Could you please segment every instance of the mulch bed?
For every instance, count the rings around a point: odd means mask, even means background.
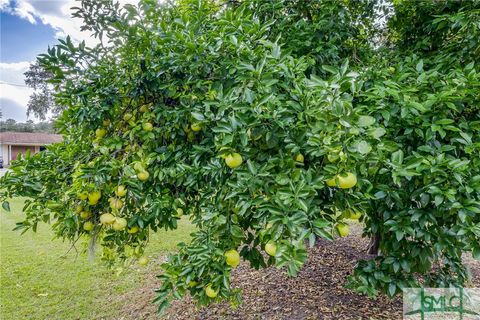
[[[345,288],[346,278],[352,271],[357,260],[364,258],[368,240],[360,237],[360,228],[354,228],[351,236],[331,242],[320,240],[315,247],[309,250],[309,259],[297,277],[288,277],[285,272],[273,267],[257,271],[251,268],[245,262],[236,268],[232,276],[232,285],[242,289],[243,303],[236,309],[232,309],[228,303],[213,304],[207,307],[198,309],[189,297],[174,302],[163,316],[156,315],[156,306],[151,303],[154,296],[153,290],[158,284],[154,274],[150,275],[146,282],[147,286],[123,296],[125,303],[122,313],[123,319],[170,319],[174,320],[191,319],[283,319],[287,320],[304,319],[402,319],[402,297],[391,299],[383,295],[373,299],[358,294]],[[480,287],[480,262],[469,259],[468,263],[472,266],[472,272],[475,286]]]

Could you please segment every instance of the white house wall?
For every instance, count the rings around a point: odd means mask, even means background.
[[[8,145],[4,144],[0,144],[0,157],[3,159],[4,165],[8,165],[9,161],[8,152]]]

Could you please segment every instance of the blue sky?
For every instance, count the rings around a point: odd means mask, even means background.
[[[43,24],[41,21],[36,24],[32,24],[26,20],[6,12],[0,12],[0,29],[1,37],[0,62],[8,63],[24,61],[34,61],[37,54],[45,52],[48,46],[56,43],[55,32],[51,26]]]
[[[24,83],[22,77],[26,67],[28,67],[28,62],[35,60],[36,55],[45,51],[49,45],[53,45],[56,41],[55,32],[53,28],[40,22],[33,24],[26,20],[12,14],[2,11],[0,15],[0,62],[2,66],[0,77],[2,88],[2,93],[0,99],[0,108],[4,119],[12,118],[18,121],[27,121],[25,102],[32,91],[29,88],[23,87]]]
[[[48,46],[56,44],[58,38],[63,38],[70,34],[74,41],[86,40],[90,44],[94,44],[95,40],[88,35],[80,31],[81,21],[75,20],[71,18],[70,8],[78,3],[74,0],[0,0],[0,81],[0,108],[4,119],[12,118],[18,121],[27,121],[26,108],[29,98],[33,91],[31,88],[24,86],[24,74],[30,64],[35,61],[37,55],[46,52]],[[35,121],[37,119],[29,118]]]
[[[37,55],[46,51],[49,45],[54,45],[58,37],[62,35],[61,29],[54,22],[60,22],[63,14],[61,8],[69,1],[59,0],[0,0],[0,109],[4,120],[10,118],[20,121],[27,121],[26,105],[33,90],[25,86],[23,73],[27,70],[30,63],[35,61]]]

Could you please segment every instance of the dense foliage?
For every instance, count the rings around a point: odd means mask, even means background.
[[[395,1],[387,29],[378,29],[376,14],[386,11],[382,3],[347,1],[272,1],[248,0],[225,4],[212,1],[179,1],[174,5],[159,6],[155,1],[143,0],[138,7],[84,0],[74,15],[85,19],[85,27],[102,41],[95,49],[73,44],[68,37],[39,58],[41,66],[53,75],[58,105],[67,106],[57,122],[66,140],[42,153],[17,161],[1,181],[5,198],[20,195],[30,197],[25,209],[26,219],[17,228],[34,230],[39,222],[51,222],[58,236],[75,242],[80,237],[102,245],[102,259],[111,263],[116,260],[147,262],[142,254],[150,233],[162,228],[175,229],[179,218],[188,217],[197,228],[190,244],[180,244],[179,251],[164,264],[157,300],[161,309],[187,291],[202,304],[221,298],[237,302],[240,294],[229,285],[230,272],[238,263],[238,254],[256,268],[274,265],[295,276],[307,258],[306,245],[313,245],[317,237],[331,239],[348,234],[347,218],[360,219],[381,254],[359,263],[348,284],[360,292],[375,294],[379,289],[393,296],[404,287],[418,286],[420,280],[431,286],[462,285],[467,279],[461,253],[471,251],[475,257],[480,257],[480,78],[478,62],[479,40],[479,5],[474,2]]]

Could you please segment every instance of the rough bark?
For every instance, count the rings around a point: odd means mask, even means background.
[[[373,235],[367,248],[367,253],[373,255],[379,255],[379,249],[381,238],[380,234],[378,233],[377,233]]]

